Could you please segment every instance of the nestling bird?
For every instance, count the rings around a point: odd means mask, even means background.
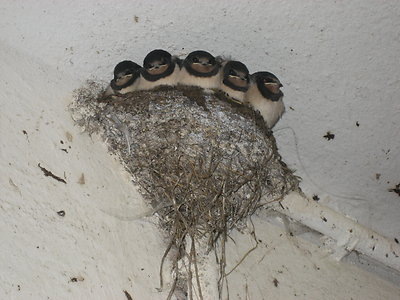
[[[104,95],[107,96],[114,94],[125,94],[137,90],[139,82],[138,78],[139,80],[141,66],[129,60],[125,60],[117,64],[114,69],[114,77],[111,81],[109,86],[106,91]]]
[[[180,70],[179,62],[179,58],[173,57],[169,52],[160,49],[156,49],[147,54],[144,60],[138,87],[139,90],[149,90],[161,85],[168,85],[173,86],[178,83],[178,78]]]
[[[283,100],[283,93],[280,89],[282,85],[278,78],[274,74],[267,72],[257,72],[251,75],[251,84],[245,96],[245,102],[252,107],[255,111],[259,111],[264,120],[269,128],[272,128],[277,122],[285,111]]]
[[[216,60],[214,56],[205,51],[199,50],[190,53],[185,59],[180,73],[179,79],[179,83],[183,85],[196,86],[207,89],[219,88],[221,79],[221,71],[222,71],[220,62]]]
[[[226,93],[230,97],[235,100],[235,102],[243,103],[244,101],[245,94],[248,90],[250,81],[249,76],[249,71],[247,67],[242,63],[238,61],[229,61],[223,63],[223,74],[220,89]]]

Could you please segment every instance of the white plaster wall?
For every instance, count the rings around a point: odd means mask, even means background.
[[[216,54],[229,55],[246,63],[251,71],[267,70],[276,74],[283,82],[287,112],[276,128],[276,135],[283,158],[303,179],[302,187],[309,195],[318,194],[322,200],[330,193],[329,205],[357,219],[363,224],[391,238],[400,239],[400,196],[387,190],[400,182],[400,142],[400,104],[399,100],[400,80],[400,5],[397,1],[217,1],[1,1],[0,8],[1,74],[0,123],[1,140],[0,267],[0,295],[8,299],[78,298],[121,299],[121,290],[132,288],[139,299],[154,299],[163,295],[153,295],[157,278],[157,263],[162,254],[161,238],[151,223],[143,221],[125,222],[112,215],[131,216],[146,209],[135,193],[121,168],[108,156],[102,142],[78,134],[65,109],[69,93],[90,76],[109,81],[114,66],[119,60],[132,59],[140,63],[147,52],[155,48],[162,48],[183,56],[193,50],[204,49]],[[68,180],[66,185],[43,176],[38,163]],[[67,281],[74,276],[90,278],[74,285]],[[335,140],[327,141],[323,137],[328,130],[335,134]],[[83,172],[86,179],[85,186],[77,183]],[[62,208],[67,212],[63,219],[55,213]],[[67,142],[66,131],[73,135],[72,142]],[[147,266],[139,273],[140,262]]]
[[[74,125],[66,109],[70,96],[71,88],[78,83],[70,77],[1,43],[2,67],[0,97],[1,111],[0,126],[1,132],[0,155],[1,182],[0,191],[0,299],[121,299],[116,295],[123,295],[122,290],[134,290],[139,299],[155,299],[165,294],[157,293],[158,267],[153,257],[161,258],[163,252],[163,239],[150,219],[127,222],[125,218],[133,219],[147,210],[123,169],[107,152],[105,145],[94,137],[83,136]],[[38,164],[60,177],[65,183],[44,176]],[[65,211],[65,216],[57,215],[58,211]],[[77,278],[78,282],[73,282],[72,278]]]
[[[331,205],[356,218],[362,223],[390,237],[400,237],[400,201],[399,195],[386,191],[400,182],[400,144],[398,140],[400,128],[400,104],[399,100],[400,62],[398,55],[400,48],[400,6],[398,1],[297,1],[166,1],[3,1],[1,5],[0,36],[5,42],[80,80],[93,76],[109,81],[114,64],[123,59],[132,59],[140,63],[148,51],[160,47],[182,56],[195,49],[206,49],[213,53],[229,55],[246,63],[251,71],[270,70],[283,81],[287,113],[276,128],[292,127],[296,133],[297,144],[290,130],[276,131],[281,153],[290,166],[297,169],[304,182],[303,187],[309,194],[318,193],[322,199],[328,193],[361,198],[365,201],[331,196]],[[323,137],[328,130],[335,134],[335,140],[327,141]],[[302,164],[298,162],[297,147]],[[382,174],[377,181],[376,174]]]

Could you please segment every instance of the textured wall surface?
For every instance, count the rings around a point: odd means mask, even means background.
[[[146,53],[155,48],[164,48],[175,54],[185,55],[192,50],[205,49],[215,54],[229,55],[246,63],[251,71],[268,70],[276,74],[283,82],[287,112],[276,128],[281,151],[289,165],[297,169],[304,182],[303,187],[311,196],[314,192],[322,198],[329,193],[345,197],[332,197],[331,205],[356,218],[362,223],[391,237],[400,236],[400,196],[387,190],[400,182],[400,144],[397,139],[400,128],[400,104],[398,96],[400,87],[400,61],[398,57],[400,46],[400,6],[397,1],[304,1],[295,4],[291,1],[181,1],[89,1],[42,1],[36,2],[10,1],[1,4],[0,34],[2,40],[81,80],[94,76],[109,81],[114,64],[124,59],[132,59],[140,64]],[[334,140],[327,141],[323,137],[329,131],[335,134]],[[297,143],[290,129],[277,129],[290,127],[295,131]]]
[[[2,45],[1,56],[5,61],[2,66],[7,76],[1,75],[1,150],[0,240],[0,299],[119,299],[114,295],[123,295],[122,290],[131,290],[135,285],[135,293],[151,298],[152,293],[161,296],[155,289],[158,282],[158,266],[154,259],[163,256],[162,235],[156,230],[150,219],[126,222],[148,210],[139,196],[122,168],[108,153],[103,143],[82,135],[74,125],[66,109],[69,90],[76,82],[69,77]],[[59,179],[46,175],[42,168],[47,170]],[[145,284],[151,280],[153,285]]]
[[[194,50],[203,49],[243,61],[251,71],[268,70],[277,75],[283,82],[287,112],[275,128],[280,151],[286,161],[303,179],[302,187],[308,195],[318,194],[323,202],[390,238],[400,239],[400,195],[387,190],[400,183],[400,104],[399,100],[400,84],[400,6],[398,1],[241,1],[40,1],[4,1],[0,4],[1,82],[0,123],[1,178],[0,231],[2,242],[0,246],[0,294],[17,295],[19,283],[29,299],[66,298],[87,299],[88,295],[106,299],[109,291],[126,289],[133,284],[127,279],[133,274],[138,277],[133,285],[140,295],[150,295],[155,289],[146,285],[147,275],[157,280],[157,264],[142,277],[131,271],[140,265],[131,262],[153,260],[143,253],[155,249],[152,256],[161,257],[160,238],[148,222],[125,222],[111,215],[131,216],[145,207],[128,199],[138,198],[127,179],[122,183],[123,173],[97,140],[79,135],[65,110],[68,94],[90,76],[109,81],[114,65],[121,60],[130,59],[141,63],[146,53],[155,48],[163,48],[182,57]],[[94,293],[84,294],[75,290],[71,277],[98,274],[94,281],[76,282]],[[38,164],[67,180],[67,184],[45,177]],[[116,247],[128,236],[132,239],[126,247]],[[336,137],[329,141],[323,137],[329,130]],[[141,244],[142,235],[136,232],[146,233],[147,244]],[[78,183],[83,172],[87,177],[84,185]],[[60,217],[56,212],[65,209],[66,217]],[[106,199],[115,199],[115,207]],[[42,294],[36,286],[44,286]],[[52,285],[57,287],[51,295]]]

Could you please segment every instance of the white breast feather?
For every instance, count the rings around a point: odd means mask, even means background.
[[[252,84],[246,94],[246,101],[249,105],[253,107],[254,110],[259,111],[264,120],[269,128],[272,128],[277,122],[285,111],[284,102],[283,104],[282,98],[278,101],[271,101],[263,97],[259,91],[256,84]]]
[[[215,75],[211,77],[197,77],[190,74],[189,74],[185,68],[183,68],[180,73],[179,78],[179,83],[183,85],[193,86],[197,86],[206,89],[211,89],[218,88],[220,87],[220,83],[221,71],[219,72]]]

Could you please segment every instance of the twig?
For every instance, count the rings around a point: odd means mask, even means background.
[[[191,255],[195,257],[194,261],[195,273],[197,285],[198,286],[199,296],[201,300],[203,300],[202,292],[199,275],[198,270],[197,260],[196,256],[197,257],[195,245],[195,240],[193,235],[192,240]]]

